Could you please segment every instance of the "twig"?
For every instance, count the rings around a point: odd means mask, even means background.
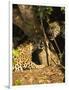
[[[60,54],[61,54],[61,52],[57,43],[54,37],[53,38],[54,42]]]
[[[61,66],[65,71],[65,67],[61,64],[57,64],[51,57],[51,59],[55,64],[57,66]]]
[[[42,12],[40,12],[40,17],[41,28],[44,36],[44,41],[46,54],[47,58],[47,63],[49,67],[49,65],[48,54],[47,49],[47,45],[48,47],[46,40],[48,40],[48,39],[45,32],[43,24],[42,16]],[[40,7],[39,6],[39,11],[40,11]]]

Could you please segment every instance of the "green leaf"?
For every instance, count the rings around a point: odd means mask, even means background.
[[[21,85],[22,84],[22,80],[18,80],[18,78],[15,82],[15,85]]]
[[[15,59],[12,61],[12,65],[15,65],[17,63]]]
[[[14,49],[12,50],[12,54],[14,57],[18,57],[20,52],[19,51],[18,49]]]

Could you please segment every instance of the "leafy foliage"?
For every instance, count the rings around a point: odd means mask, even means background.
[[[46,6],[48,7],[44,6],[33,6],[33,10],[34,10],[37,17],[39,18],[39,17],[41,13],[42,18],[45,19],[49,19],[49,16],[53,15],[53,18],[55,18],[54,15],[57,15],[56,18],[58,16],[59,18],[60,15],[59,16],[57,14],[64,14],[65,12],[65,7],[58,7],[54,8],[56,7]],[[58,13],[58,12],[59,12],[60,13]]]
[[[12,54],[14,57],[18,57],[19,55],[19,50],[18,49],[14,49],[12,50]]]
[[[12,52],[13,60],[12,65],[15,65],[16,63],[16,61],[14,57],[18,57],[20,52],[19,51],[18,49],[13,49]]]
[[[37,17],[41,16],[39,15],[42,14],[42,17],[44,20],[47,15],[51,15],[51,14],[53,10],[53,8],[51,7],[41,6],[37,7],[39,6],[34,6],[33,9],[35,12]]]
[[[21,85],[22,83],[23,82],[19,79],[18,78],[15,82],[15,85]]]
[[[65,7],[61,7],[62,14],[63,13],[65,12]]]

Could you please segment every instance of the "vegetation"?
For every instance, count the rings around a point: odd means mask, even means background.
[[[19,50],[18,49],[14,49],[12,50],[12,54],[14,57],[18,57],[19,55]]]
[[[59,81],[58,82],[63,82],[64,79],[64,75],[65,75],[65,7],[53,7],[53,6],[17,5],[15,4],[13,5],[13,44],[14,46],[13,45],[12,56],[13,56],[13,65],[15,65],[16,63],[14,59],[14,57],[19,57],[19,54],[20,53],[19,50],[16,48],[19,47],[20,44],[22,44],[23,45],[25,41],[28,41],[29,40],[29,42],[31,42],[34,43],[34,48],[36,48],[36,50],[35,51],[33,51],[34,54],[32,55],[32,59],[34,58],[35,61],[33,63],[36,63],[36,62],[42,62],[40,63],[41,65],[44,65],[44,64],[47,65],[47,66],[46,65],[44,69],[45,71],[42,70],[42,69],[41,70],[38,70],[36,71],[36,70],[34,71],[32,70],[32,73],[34,73],[35,72],[38,75],[34,76],[34,79],[35,79],[35,77],[38,79],[39,78],[38,76],[39,76],[38,74],[39,74],[39,71],[44,73],[44,72],[47,72],[48,73],[46,70],[49,68],[49,70],[51,70],[53,66],[53,67],[56,66],[56,68],[53,68],[54,71],[53,74],[55,74],[57,77],[55,78],[55,82]],[[29,78],[30,79],[30,83],[32,82],[32,83],[34,83],[33,78],[32,81],[31,80],[30,78],[33,77],[33,76],[32,76],[33,74],[32,75],[30,74],[30,71],[26,71],[26,74],[27,74],[27,78]],[[16,79],[14,78],[15,79],[15,85],[20,85],[22,83],[21,80],[16,78]],[[60,78],[62,77],[63,74],[63,79],[61,80],[59,79],[58,75],[59,76],[59,73],[61,72]],[[56,69],[59,69],[57,70],[57,75],[55,74]],[[15,77],[15,75],[17,76],[15,72],[13,72],[14,73],[14,77]],[[29,78],[28,76],[29,74],[31,75],[31,77]],[[24,79],[29,80],[23,77]],[[47,81],[45,81],[45,84],[46,82],[48,83]],[[53,75],[53,78],[52,79],[54,78],[54,75]],[[20,75],[20,72],[19,72],[19,75]],[[44,79],[47,79],[44,77]],[[38,58],[36,58],[38,56]],[[49,73],[51,73],[51,71]],[[22,48],[19,48],[22,49]],[[24,74],[24,71],[23,74]],[[35,51],[37,51],[35,52]],[[33,56],[35,56],[33,57]],[[46,62],[44,63],[44,62]],[[47,66],[49,66],[47,67]],[[49,79],[51,79],[49,78]],[[44,49],[43,49],[44,48]],[[42,54],[41,54],[42,53]],[[33,60],[32,60],[33,61]],[[39,64],[39,63],[38,63]],[[46,63],[46,64],[45,63]],[[49,67],[50,67],[50,68]],[[59,68],[58,68],[59,67]],[[46,68],[47,68],[47,69]],[[37,71],[38,71],[38,72]],[[60,72],[59,72],[60,71]],[[21,74],[22,74],[22,73]],[[25,75],[24,76],[25,76]],[[37,77],[36,77],[37,76]],[[43,77],[43,76],[42,77]],[[51,77],[51,76],[50,76]],[[22,78],[22,77],[21,78]],[[59,79],[59,80],[58,79]],[[36,81],[35,81],[36,82]],[[37,81],[38,82],[38,81]],[[54,81],[53,81],[54,82]],[[14,83],[14,82],[13,83]],[[44,83],[44,82],[43,82]]]
[[[15,85],[21,85],[22,83],[22,81],[18,79],[15,81]]]

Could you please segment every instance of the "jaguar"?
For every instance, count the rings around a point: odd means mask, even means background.
[[[32,42],[27,41],[17,47],[17,52],[16,56],[13,52],[12,55],[12,65],[13,71],[17,72],[18,71],[31,70],[31,69],[42,68],[45,66],[43,65],[38,65],[32,61],[32,54],[35,49],[34,47],[35,47]]]

